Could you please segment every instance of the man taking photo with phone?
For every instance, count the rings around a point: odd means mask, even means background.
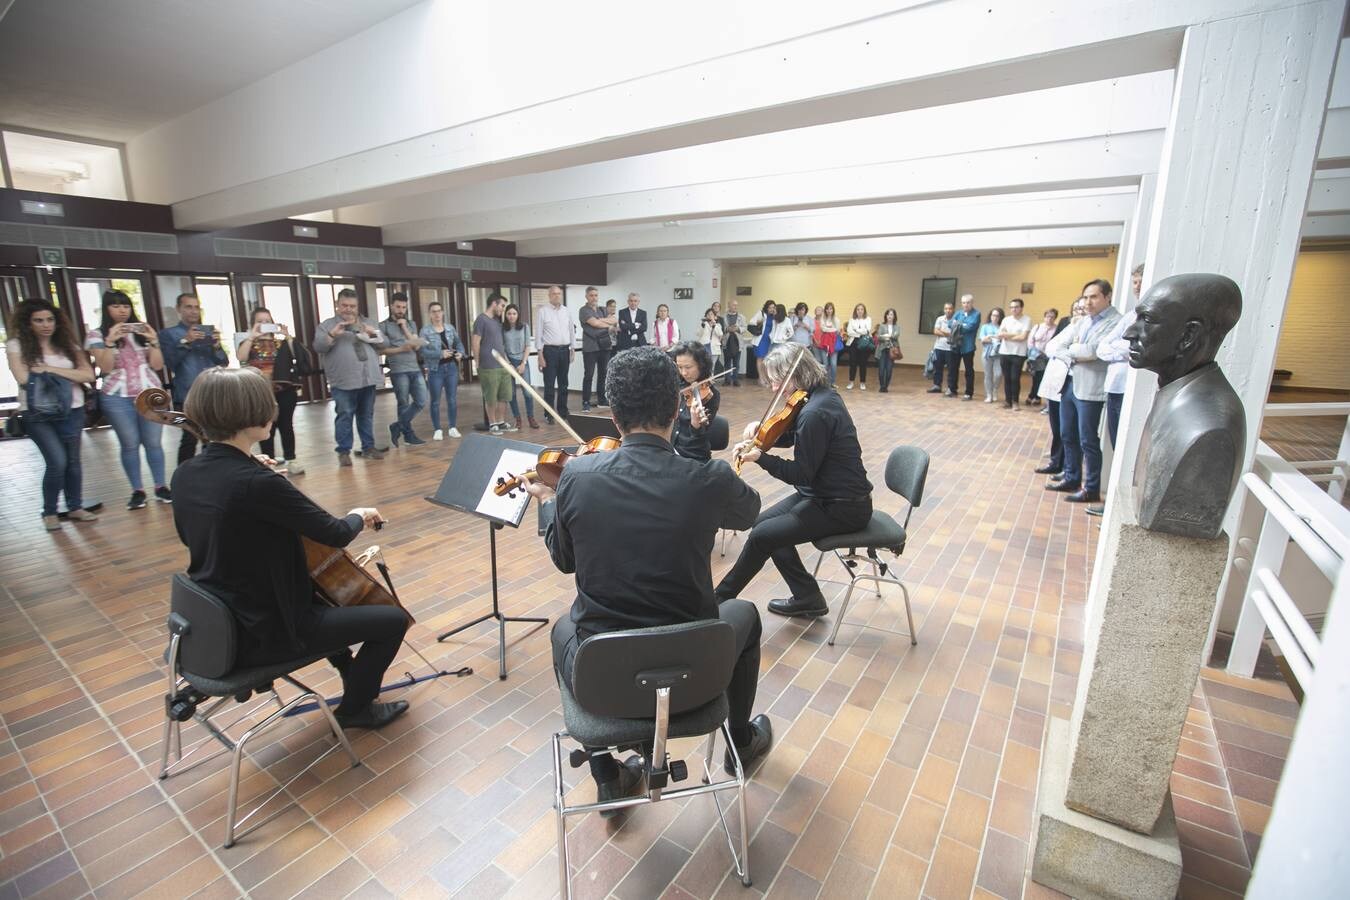
[[[202,324],[201,300],[194,294],[186,292],[178,295],[175,306],[180,323],[165,329],[160,336],[165,366],[171,377],[171,391],[175,408],[182,409],[189,389],[200,373],[210,368],[227,366],[228,357],[221,344],[220,334],[210,325]],[[197,439],[188,429],[182,429],[177,461],[180,465],[195,455],[198,443]]]

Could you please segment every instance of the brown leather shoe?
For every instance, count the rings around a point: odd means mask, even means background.
[[[533,429],[539,429],[541,426],[533,416],[528,417],[528,422],[529,426]]]

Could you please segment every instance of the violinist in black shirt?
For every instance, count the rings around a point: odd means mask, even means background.
[[[335,714],[342,727],[380,728],[407,710],[408,702],[375,703],[383,674],[395,657],[408,626],[408,616],[396,606],[330,607],[316,600],[300,536],[328,546],[345,548],[364,528],[384,521],[375,508],[357,508],[340,519],[329,514],[277,473],[253,458],[251,446],[269,435],[278,410],[271,385],[256,368],[210,368],[196,378],[187,396],[184,411],[210,442],[202,453],[180,465],[173,476],[175,526],[190,555],[187,575],[216,595],[230,608],[238,624],[238,664],[256,667],[323,652],[342,676],[344,693]],[[358,642],[363,646],[353,658],[349,648]]]
[[[733,626],[739,653],[728,690],[730,731],[745,768],[767,752],[773,736],[767,716],[751,717],[759,670],[761,624],[757,608],[746,600],[714,598],[710,559],[719,528],[749,528],[760,508],[759,495],[736,476],[725,461],[699,461],[676,456],[668,438],[677,411],[679,376],[667,353],[650,346],[620,352],[608,365],[606,393],[612,416],[623,438],[619,450],[576,457],[565,466],[555,491],[534,481],[526,486],[530,494],[554,507],[545,540],[556,567],[564,573],[575,573],[577,594],[569,615],[558,619],[552,633],[553,659],[559,678],[571,683],[573,656],[585,638],[600,633],[718,618]],[[609,754],[591,755],[591,769],[601,801],[628,796],[639,786],[643,770],[635,755],[620,767]]]
[[[809,394],[807,402],[779,446],[793,448],[792,460],[762,453],[747,440],[735,448],[743,462],[756,462],[774,477],[796,487],[795,493],[761,513],[745,542],[738,560],[716,589],[718,597],[736,597],[771,558],[791,590],[791,598],[770,600],[769,611],[782,615],[814,617],[828,614],[828,606],[818,584],[802,563],[797,546],[823,537],[863,530],[871,520],[871,486],[863,466],[857,432],[845,405],[821,365],[804,345],[789,343],[777,346],[760,362],[761,380],[777,392],[796,365],[784,397],[799,389]],[[746,439],[752,438],[758,427],[757,421],[746,428]]]
[[[682,390],[672,440],[675,452],[682,457],[705,461],[711,459],[709,436],[710,425],[717,414],[720,404],[720,392],[711,382],[699,388],[699,398],[695,402],[692,390]],[[685,342],[678,345],[674,352],[674,361],[684,388],[708,378],[713,374],[711,360],[703,344],[696,342]]]

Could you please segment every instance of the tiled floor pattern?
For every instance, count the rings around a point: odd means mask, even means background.
[[[431,444],[338,472],[332,464],[327,410],[305,406],[298,414],[304,489],[335,512],[374,502],[392,521],[380,536],[403,597],[419,619],[409,637],[438,662],[475,667],[471,678],[425,683],[407,691],[412,713],[382,733],[357,733],[358,770],[332,756],[287,791],[298,803],[231,850],[222,850],[225,776],[222,759],[162,783],[157,780],[167,579],[185,559],[165,506],[127,513],[113,434],[103,430],[85,438],[86,485],[110,504],[100,523],[46,534],[36,517],[38,456],[27,442],[0,442],[5,501],[0,516],[0,898],[96,896],[232,897],[547,897],[557,888],[547,735],[561,724],[545,634],[512,627],[509,680],[496,679],[494,634],[486,627],[439,646],[433,635],[483,610],[489,599],[486,541],[479,524],[425,504],[456,445]],[[921,640],[845,625],[835,648],[824,645],[833,617],[807,624],[766,615],[759,707],[773,717],[778,742],[749,789],[754,889],[741,889],[708,800],[659,804],[611,825],[591,816],[574,825],[574,890],[579,897],[1055,896],[1026,878],[1045,716],[1068,714],[1080,663],[1083,611],[1097,529],[1081,510],[1043,491],[1029,470],[1039,462],[1047,434],[1042,416],[927,396],[911,370],[889,394],[848,392],[871,472],[878,473],[891,446],[915,442],[933,454],[928,489],[898,571],[910,583]],[[1290,731],[1293,709],[1283,688],[1205,672],[1173,779],[1186,850],[1186,897],[1240,892]],[[500,540],[504,607],[514,614],[560,615],[570,602],[570,580],[553,570],[539,539],[526,529]],[[259,751],[243,782],[244,799],[263,795],[328,746],[325,730],[309,715],[286,722],[279,742]],[[902,629],[898,593],[856,602],[848,617]],[[746,386],[724,392],[724,410],[735,424],[758,414],[766,395]],[[771,569],[747,593],[761,604],[782,590]],[[756,469],[748,476],[769,502],[784,490]],[[304,677],[330,693],[338,682],[321,666]],[[392,413],[392,396],[379,398],[377,434]],[[579,772],[568,772],[581,799],[590,788]],[[878,493],[879,506],[896,512],[899,499]],[[476,390],[467,389],[462,410],[477,408]],[[417,669],[407,653],[394,670]],[[715,573],[732,561],[714,556]]]

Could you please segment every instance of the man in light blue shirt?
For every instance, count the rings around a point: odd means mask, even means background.
[[[953,340],[950,355],[950,370],[948,374],[948,396],[954,396],[957,389],[958,371],[958,361],[964,365],[965,377],[965,389],[963,400],[969,401],[973,399],[974,387],[974,370],[973,361],[977,336],[981,323],[981,313],[973,306],[974,296],[968,293],[960,298],[961,310],[952,315],[951,322],[961,327],[959,346]]]

